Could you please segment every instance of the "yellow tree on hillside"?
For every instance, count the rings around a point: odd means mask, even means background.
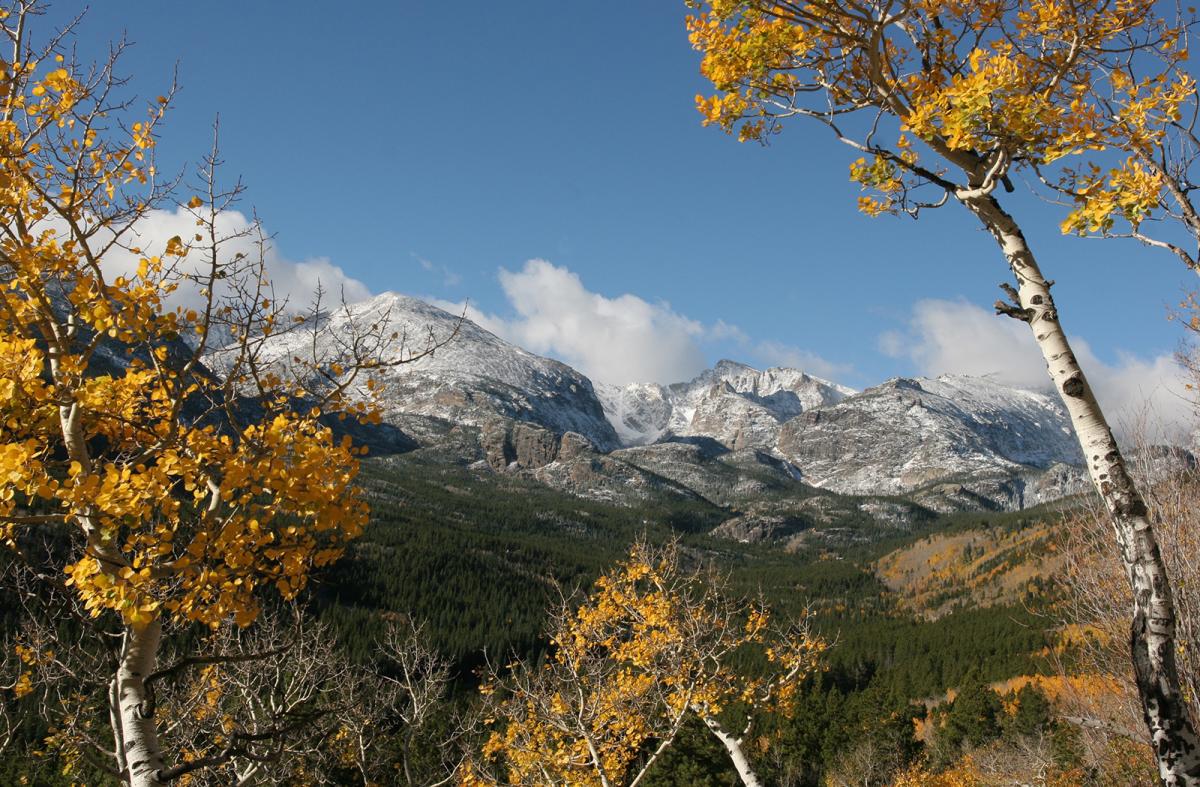
[[[1018,223],[1002,207],[998,193],[1013,188],[1010,176],[1020,166],[1044,171],[1074,154],[1099,150],[1117,135],[1138,134],[1152,140],[1163,133],[1161,119],[1176,118],[1193,85],[1174,68],[1185,56],[1182,27],[1159,16],[1159,5],[1151,0],[978,0],[837,0],[687,0],[696,13],[687,20],[692,43],[703,55],[701,70],[717,89],[714,95],[696,97],[705,120],[747,140],[762,140],[798,116],[817,121],[861,155],[850,167],[850,176],[868,191],[858,203],[866,214],[905,213],[912,215],[953,202],[965,207],[993,236],[1013,277],[996,311],[1028,323],[1074,425],[1094,486],[1104,501],[1114,529],[1117,552],[1133,591],[1131,653],[1149,734],[1165,784],[1200,785],[1200,742],[1182,697],[1176,661],[1176,617],[1169,581],[1145,504],[1066,336],[1046,278]],[[1123,68],[1137,58],[1158,62],[1158,71],[1133,80]]]
[[[490,767],[477,767],[463,778],[464,784],[639,785],[689,720],[699,720],[720,743],[744,785],[761,785],[745,745],[755,716],[747,710],[738,718],[737,708],[747,706],[760,712],[790,713],[799,684],[817,668],[826,643],[810,633],[804,620],[781,634],[773,632],[766,608],[732,600],[719,576],[682,567],[677,543],[659,549],[643,543],[635,546],[626,560],[600,578],[592,594],[576,609],[565,603],[555,612],[550,635],[551,653],[542,667],[515,663],[503,674],[492,673],[484,687],[494,728],[482,752],[499,773],[490,775]],[[734,668],[734,655],[761,650],[767,666],[756,676]]]
[[[103,700],[112,730],[112,772],[137,787],[168,783],[207,763],[172,762],[160,748],[154,692],[148,685],[166,628],[248,625],[257,617],[263,592],[294,598],[313,569],[337,559],[345,542],[361,533],[368,514],[354,484],[359,450],[321,421],[324,412],[346,406],[344,393],[364,382],[389,337],[377,324],[346,340],[341,358],[293,358],[289,370],[305,370],[304,378],[280,373],[261,362],[263,338],[287,330],[318,330],[274,304],[264,270],[265,238],[254,237],[260,255],[228,252],[229,244],[246,238],[223,235],[219,218],[241,192],[217,185],[215,151],[201,168],[194,194],[179,205],[155,168],[153,154],[171,92],[141,105],[119,96],[124,81],[113,72],[119,47],[107,63],[87,68],[71,60],[65,32],[37,46],[29,31],[38,7],[30,0],[0,6],[0,30],[10,46],[0,61],[0,461],[0,541],[19,550],[32,531],[50,529],[72,536],[74,556],[60,574],[90,615],[117,636],[97,638],[97,649],[116,641]],[[177,207],[194,217],[195,235],[170,238],[161,248],[139,248],[138,223],[161,207]],[[223,353],[224,377],[214,376],[202,362],[216,337],[229,344]],[[217,760],[240,753],[236,730]]]

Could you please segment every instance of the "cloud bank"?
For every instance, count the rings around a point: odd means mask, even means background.
[[[527,262],[520,271],[499,270],[499,282],[516,316],[507,318],[468,308],[468,317],[488,330],[535,353],[557,357],[593,379],[614,384],[654,381],[672,382],[691,378],[708,364],[698,342],[707,334],[704,325],[677,313],[664,301],[652,303],[630,293],[611,298],[589,291],[575,272],[536,258]]]
[[[912,360],[923,375],[964,374],[985,376],[1016,387],[1046,389],[1050,384],[1042,357],[1027,326],[964,301],[929,299],[915,303],[907,331],[884,333],[880,338],[880,348],[888,356]],[[1100,359],[1085,340],[1071,336],[1072,347],[1103,408],[1116,429],[1129,437],[1134,431],[1150,430],[1152,439],[1165,438],[1178,439],[1185,432],[1195,410],[1182,371],[1171,355],[1144,358],[1121,352],[1113,365]]]
[[[265,253],[266,273],[274,290],[276,303],[286,301],[296,310],[302,310],[309,305],[319,283],[334,302],[342,295],[348,303],[370,298],[371,292],[363,283],[351,277],[326,257],[316,257],[294,262],[284,257],[270,244]],[[170,238],[177,236],[190,240],[198,230],[193,213],[180,207],[174,210],[152,210],[134,228],[135,234],[124,238],[125,244],[140,247],[146,255],[161,254]],[[232,259],[239,253],[253,260],[259,253],[253,236],[234,237],[245,233],[253,227],[253,221],[238,211],[229,210],[219,214],[216,221],[218,236],[233,238],[222,246],[222,257]],[[129,275],[137,270],[140,256],[115,247],[105,258],[105,265],[112,273]],[[166,300],[169,306],[196,306],[202,302],[198,289],[184,284]],[[182,261],[182,271],[199,271],[204,263],[202,250],[195,249]]]
[[[630,293],[611,298],[589,290],[575,272],[541,259],[528,260],[519,271],[499,270],[499,281],[514,315],[508,318],[467,307],[468,318],[506,340],[537,353],[557,357],[596,381],[617,385],[639,382],[671,383],[689,380],[710,365],[703,347],[709,342],[730,341],[757,357],[775,357],[809,361],[813,373],[819,374],[840,368],[802,350],[781,345],[755,344],[743,330],[720,319],[708,325],[676,312],[667,301],[651,302]],[[464,304],[441,301],[436,304],[453,312],[461,312]]]

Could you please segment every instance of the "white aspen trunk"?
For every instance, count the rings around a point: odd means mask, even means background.
[[[741,740],[723,729],[715,719],[707,715],[703,715],[702,719],[706,726],[721,743],[725,748],[736,771],[743,785],[747,787],[762,787],[762,783],[755,773],[741,746]]]
[[[1068,343],[1046,281],[1017,223],[989,193],[959,193],[959,199],[978,217],[1000,245],[1018,285],[1019,306],[1045,359],[1052,381],[1070,415],[1092,482],[1108,509],[1120,554],[1134,597],[1131,633],[1131,652],[1137,684],[1162,783],[1168,787],[1197,787],[1200,783],[1200,740],[1183,699],[1176,661],[1176,616],[1168,577],[1144,501],[1132,479],[1111,430]]]
[[[157,620],[141,626],[127,628],[114,681],[121,736],[118,746],[123,747],[128,784],[132,787],[163,787],[158,775],[164,766],[150,699],[143,680],[153,671],[161,635],[161,622]]]
[[[117,769],[119,773],[124,774],[128,768],[124,748],[124,737],[121,727],[121,717],[119,712],[118,687],[115,675],[109,683],[108,693],[109,716],[114,738],[114,751],[117,762]]]
[[[162,630],[161,621],[157,619],[140,626],[127,625],[115,675],[109,684],[108,701],[118,770],[131,787],[163,787],[159,775],[164,766],[150,699],[143,680],[154,671]],[[81,411],[77,402],[59,407],[60,426],[68,456],[90,470],[91,457],[80,421]],[[88,552],[97,558],[104,572],[129,564],[106,538],[90,511],[75,516],[88,543]],[[58,367],[52,352],[51,361],[52,371],[57,379]]]

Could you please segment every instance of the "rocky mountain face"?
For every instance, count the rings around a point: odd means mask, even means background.
[[[835,403],[854,393],[853,389],[838,385],[794,369],[776,368],[760,371],[730,360],[722,360],[690,381],[666,386],[655,384],[635,384],[619,387],[601,384],[596,386],[607,415],[625,446],[644,445],[676,437],[709,437],[734,450],[749,448],[770,448],[776,443],[780,426],[806,410]]]
[[[668,385],[645,383],[619,387],[595,383],[564,364],[529,353],[470,322],[414,298],[388,293],[329,315],[316,339],[319,353],[335,355],[354,325],[386,325],[417,351],[427,339],[447,342],[426,358],[384,370],[384,426],[413,439],[420,449],[485,472],[518,473],[577,495],[627,503],[664,497],[702,501],[729,511],[730,519],[717,530],[734,539],[799,539],[815,523],[860,516],[888,526],[903,526],[935,511],[986,509],[1017,510],[1080,492],[1087,487],[1067,415],[1055,396],[1010,388],[984,378],[894,379],[860,392],[791,368],[759,369],[725,360],[689,381]],[[285,363],[294,354],[311,353],[312,333],[301,330],[271,338],[263,354]],[[219,352],[211,360],[219,370]]]
[[[941,511],[986,508],[1016,510],[1080,492],[1086,487],[1079,451],[1064,408],[1053,395],[1011,388],[984,378],[949,376],[936,379],[894,379],[860,392],[790,369],[757,370],[724,360],[689,382],[666,386],[637,384],[620,388],[596,386],[607,414],[627,448],[613,454],[635,462],[648,456],[680,454],[680,448],[658,448],[683,440],[707,440],[729,452],[759,451],[785,466],[803,483],[846,495],[905,495],[924,506]],[[696,462],[679,462],[694,471]]]
[[[808,483],[845,494],[906,494],[936,485],[958,482],[1005,508],[1022,508],[1048,497],[1049,486],[1029,502],[1023,499],[1023,490],[1032,485],[1036,490],[1038,477],[1055,467],[1080,466],[1082,459],[1065,409],[1053,395],[1011,388],[983,378],[947,376],[936,379],[894,379],[830,406],[811,409],[788,421],[781,429],[776,447],[781,455],[800,467]]]
[[[263,360],[287,363],[292,356],[337,358],[355,327],[381,325],[387,335],[396,334],[392,347],[383,347],[384,358],[402,352],[419,352],[431,343],[439,345],[433,353],[413,362],[390,367],[381,371],[384,392],[380,401],[385,422],[398,424],[411,416],[424,416],[453,424],[480,427],[497,463],[504,457],[527,455],[531,464],[551,457],[556,450],[542,444],[551,439],[537,435],[538,429],[522,431],[521,425],[537,427],[555,437],[574,431],[602,451],[618,447],[619,441],[596,396],[591,381],[565,364],[532,354],[503,340],[473,323],[417,299],[392,293],[386,293],[327,314],[314,340],[312,331],[298,330],[273,337],[262,349]],[[211,364],[220,367],[220,353],[215,353]]]

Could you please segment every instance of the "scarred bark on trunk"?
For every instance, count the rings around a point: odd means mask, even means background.
[[[1195,787],[1200,784],[1200,743],[1183,699],[1176,663],[1176,616],[1169,581],[1145,504],[1131,477],[1110,428],[1075,357],[1059,321],[1050,290],[1018,225],[989,193],[959,193],[959,200],[976,215],[999,243],[1016,279],[1019,317],[1028,322],[1046,362],[1053,383],[1069,413],[1093,483],[1108,509],[1134,599],[1131,646],[1136,681],[1162,781],[1167,787]]]
[[[153,672],[161,634],[161,623],[156,620],[141,627],[128,627],[121,652],[112,692],[118,704],[114,714],[119,717],[120,725],[115,732],[119,737],[117,745],[119,751],[123,751],[128,782],[133,787],[161,787],[164,783],[157,778],[164,765],[149,695],[145,686],[145,678]]]
[[[710,716],[704,715],[703,719],[704,723],[725,748],[742,783],[747,787],[762,787],[762,783],[755,773],[741,746],[741,740],[724,730],[718,722]]]

